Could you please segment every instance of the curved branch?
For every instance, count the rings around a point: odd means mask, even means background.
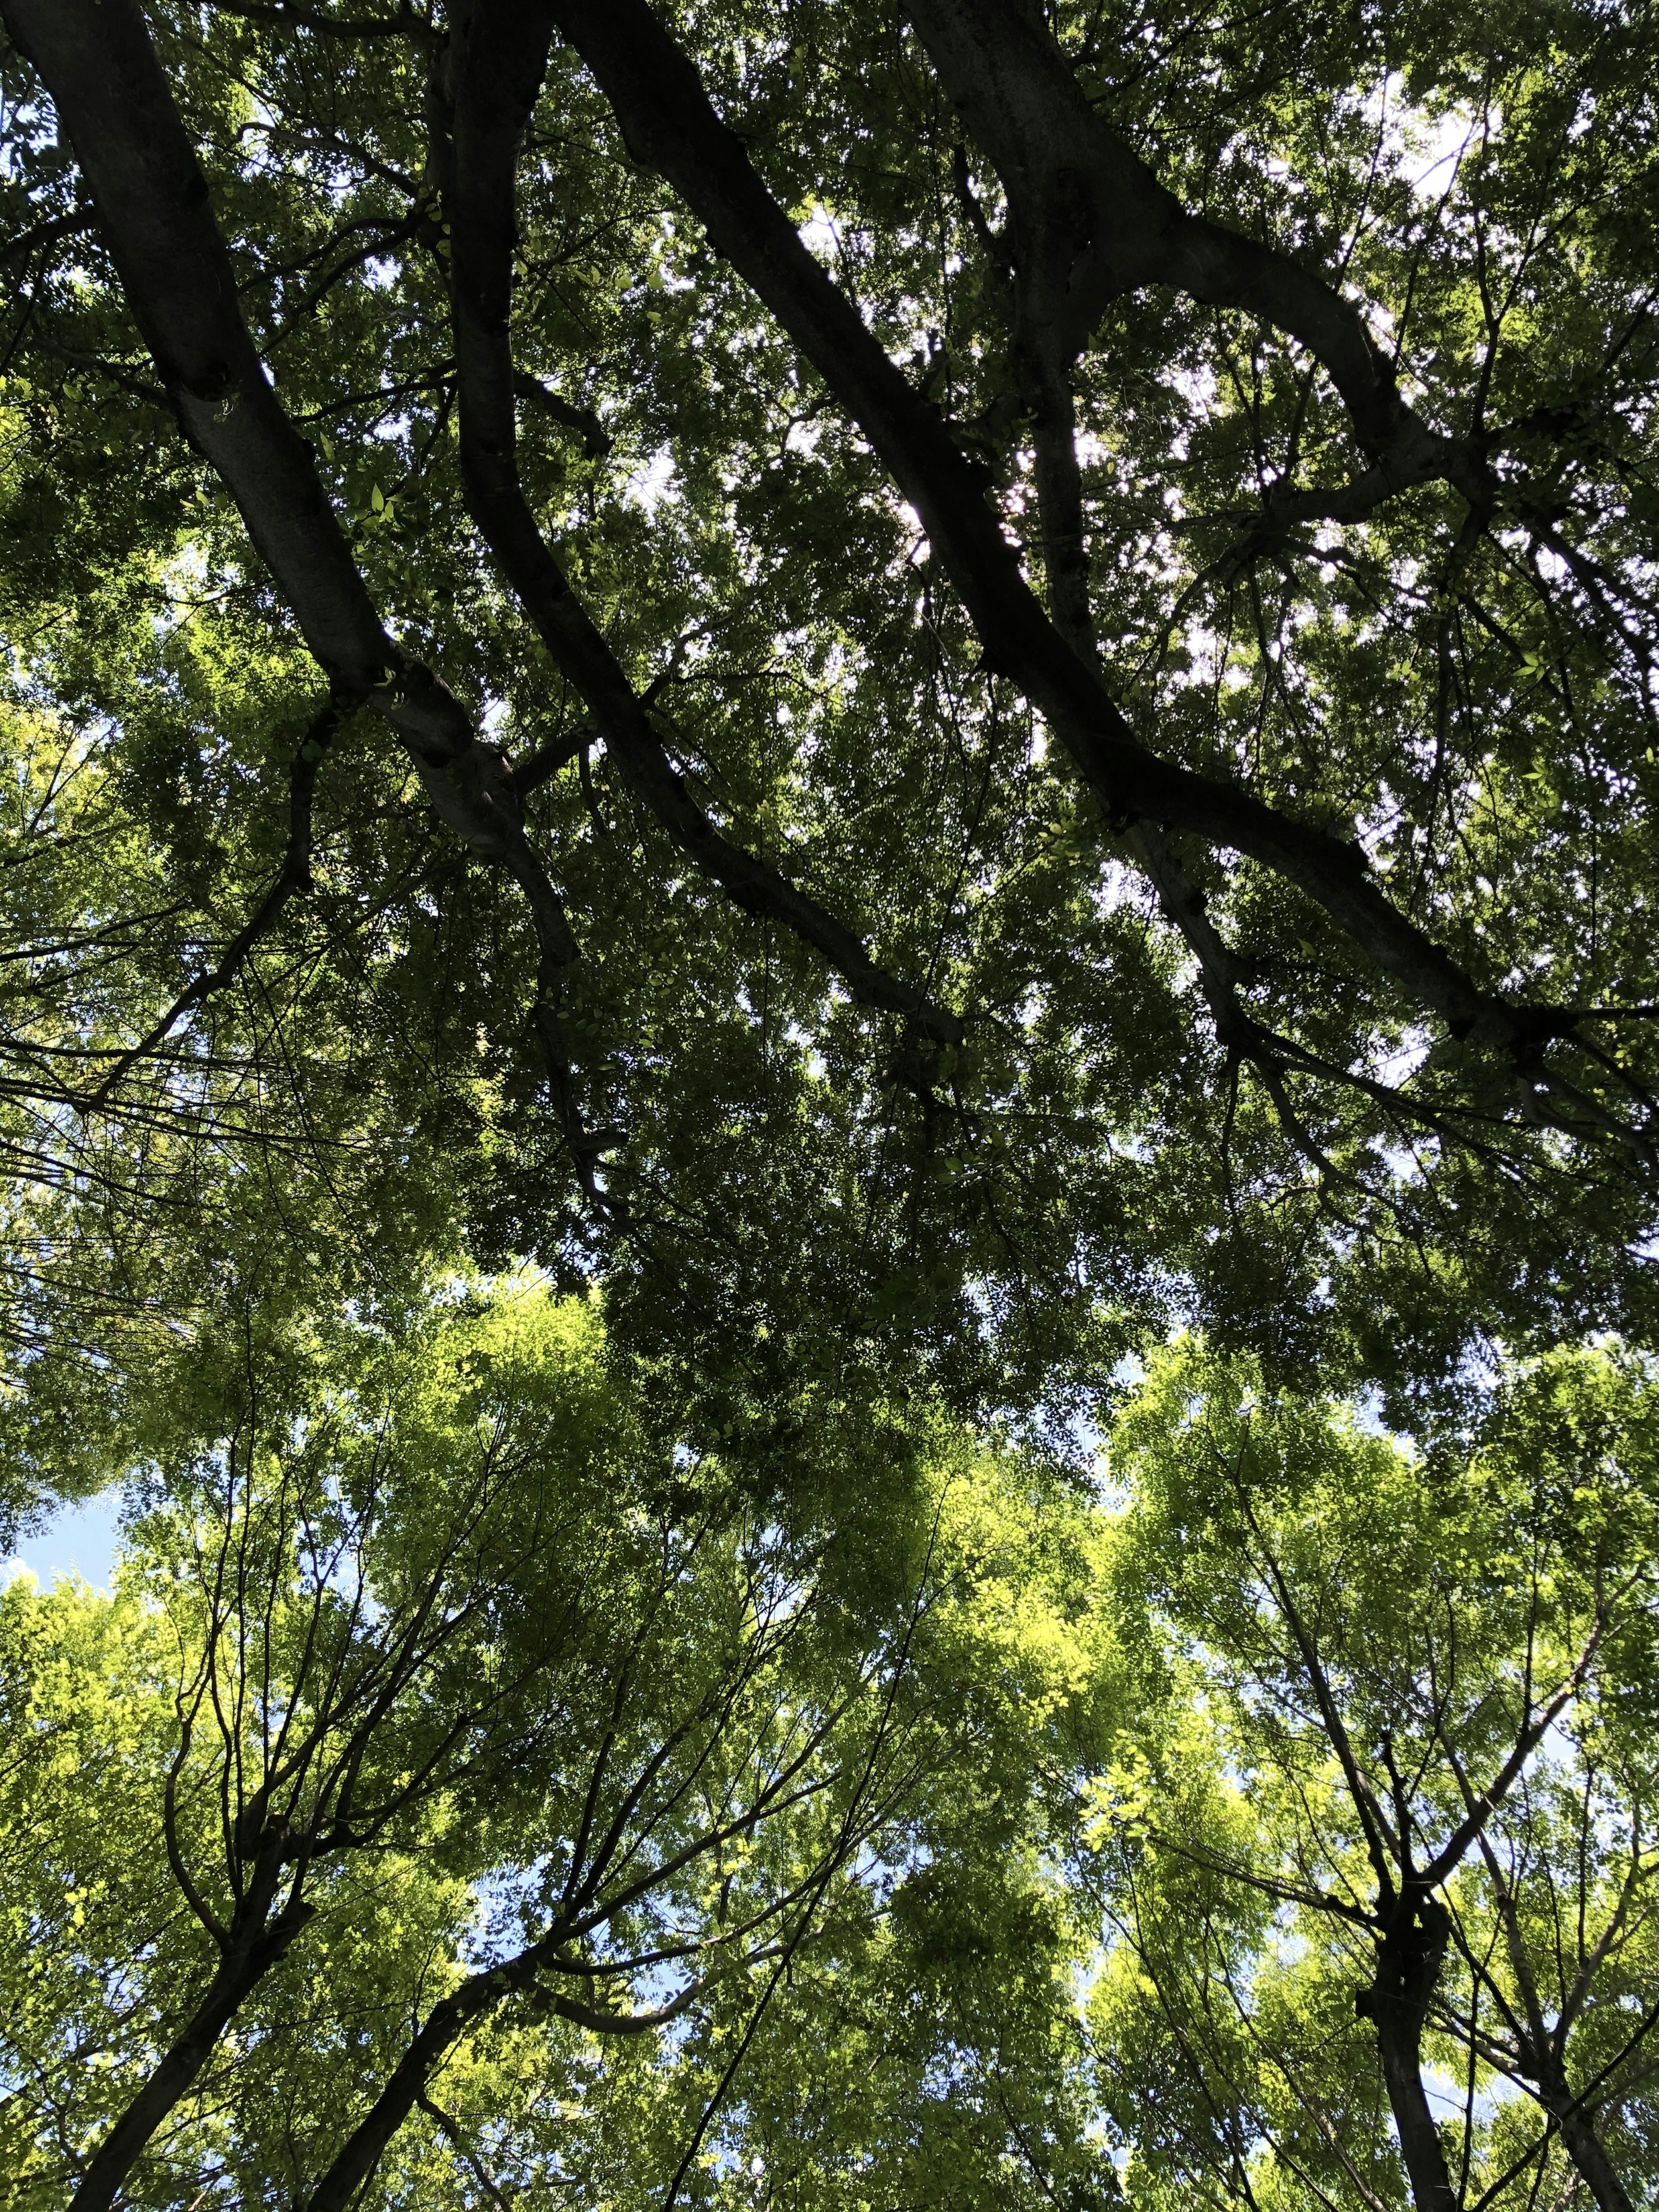
[[[560,899],[525,836],[519,802],[496,749],[478,741],[465,708],[436,675],[387,635],[315,469],[313,454],[276,398],[240,313],[233,265],[212,213],[208,188],[135,0],[0,0],[0,16],[47,87],[97,209],[130,308],[161,374],[168,400],[187,440],[229,489],[256,548],[286,598],[336,699],[374,704],[396,730],[437,814],[482,860],[503,868],[524,893],[542,953],[534,1019],[560,1118],[585,1188],[598,1201],[591,1163],[614,1139],[584,1128],[559,1013],[562,981],[579,956]]]
[[[80,207],[65,215],[40,221],[0,246],[0,266],[25,258],[32,253],[70,238],[86,234],[95,228],[96,218],[90,208]]]
[[[1120,134],[1091,106],[1038,9],[1022,0],[908,0],[908,14],[948,94],[999,173],[1009,200],[1024,337],[1044,358],[1070,362],[1085,346],[1109,300],[1152,283],[1168,285],[1209,304],[1245,310],[1297,338],[1326,369],[1343,399],[1376,477],[1392,489],[1443,476],[1472,498],[1488,495],[1491,479],[1466,445],[1431,430],[1398,395],[1392,370],[1353,304],[1291,257],[1188,210]]]
[[[961,1022],[872,962],[858,935],[782,875],[721,834],[672,765],[641,701],[566,578],[537,525],[518,477],[514,399],[521,384],[512,366],[510,339],[516,155],[545,71],[552,9],[486,0],[471,13],[456,82],[450,196],[461,468],[470,509],[495,558],[543,641],[602,726],[611,757],[672,841],[745,912],[781,924],[825,957],[860,1001],[909,1017],[920,1030],[943,1043],[960,1041]]]
[[[313,802],[317,774],[324,752],[355,710],[356,702],[331,698],[309,725],[290,769],[289,844],[279,870],[256,910],[233,939],[214,967],[198,975],[145,1036],[120,1054],[86,1104],[88,1112],[103,1108],[118,1082],[138,1062],[156,1051],[185,1015],[234,980],[257,944],[273,929],[291,900],[312,889]]]
[[[676,1996],[659,2007],[641,2013],[612,2013],[552,1992],[545,1996],[547,2008],[558,2016],[600,2035],[634,2035],[646,2033],[668,2024],[679,2016],[707,1984],[704,1978],[692,1979]]]
[[[936,410],[908,381],[808,249],[709,100],[696,68],[642,0],[555,0],[558,21],[611,103],[633,157],[665,175],[870,440],[951,574],[983,645],[986,666],[1017,683],[1051,725],[1110,821],[1152,820],[1246,854],[1298,886],[1383,970],[1455,1035],[1496,1048],[1542,1089],[1552,1085],[1539,1056],[1557,1016],[1483,991],[1446,951],[1384,896],[1360,847],[1285,816],[1246,792],[1165,761],[1140,742],[1097,673],[1059,635],[1036,599],[971,466]]]
[[[591,459],[602,459],[611,452],[613,442],[593,410],[574,404],[524,370],[513,370],[513,389],[515,397],[530,403],[562,427],[572,430],[580,436]]]

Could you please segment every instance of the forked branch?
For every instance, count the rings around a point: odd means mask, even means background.
[[[555,0],[558,23],[609,99],[633,156],[668,179],[871,441],[948,569],[981,641],[987,666],[1016,682],[1054,728],[1110,823],[1152,822],[1249,856],[1297,886],[1419,1006],[1437,1017],[1455,1037],[1475,1039],[1507,1058],[1526,1085],[1530,1114],[1583,1128],[1583,1098],[1544,1061],[1543,1046],[1568,1030],[1559,1013],[1488,993],[1384,894],[1361,848],[1285,815],[1243,790],[1163,759],[1139,739],[1099,676],[1054,629],[1036,597],[983,492],[981,477],[930,403],[902,374],[807,247],[751,164],[743,143],[718,117],[695,66],[643,0]],[[1620,1129],[1647,1153],[1645,1133]]]

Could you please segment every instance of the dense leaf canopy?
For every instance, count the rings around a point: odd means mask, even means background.
[[[1650,12],[1608,0],[1291,8],[1283,0],[0,0],[0,1534],[106,1486],[126,1501],[112,1585],[0,1593],[0,2206],[453,2209],[488,2205],[1277,2212],[1627,2212],[1659,2183],[1655,1723],[1659,544],[1659,55]]]
[[[0,2199],[21,2212],[216,2203],[436,2212],[485,2203],[945,2208],[1267,2203],[1291,2212],[1634,2207],[1659,2176],[1659,1957],[1655,1943],[1656,1382],[1643,1364],[1608,1352],[1559,1354],[1506,1373],[1469,1448],[1434,1469],[1349,1406],[1271,1392],[1253,1364],[1182,1339],[1158,1358],[1115,1428],[1105,1498],[935,1417],[890,1415],[859,1441],[856,1485],[817,1525],[757,1512],[742,1462],[661,1444],[610,1368],[598,1313],[526,1278],[444,1284],[392,1333],[356,1320],[198,1340],[147,1438],[111,1593],[20,1577],[0,1596]]]
[[[1425,1388],[1473,1340],[1648,1327],[1653,601],[1653,78],[1644,25],[1619,8],[1140,11],[934,0],[910,9],[598,8],[15,5],[5,80],[4,249],[17,290],[5,346],[8,1107],[17,1339],[52,1336],[103,1281],[112,1316],[156,1294],[170,1205],[192,1253],[231,1247],[270,1196],[362,1267],[436,1238],[614,1274],[617,1320],[721,1364],[762,1328],[795,1359],[894,1346],[978,1405],[1057,1404],[1177,1310],[1297,1364]]]

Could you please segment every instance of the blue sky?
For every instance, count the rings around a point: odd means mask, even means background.
[[[118,1491],[112,1491],[85,1503],[64,1508],[38,1534],[22,1539],[11,1559],[0,1563],[0,1577],[20,1564],[33,1570],[43,1587],[49,1587],[55,1577],[74,1573],[98,1587],[107,1588],[122,1498]]]

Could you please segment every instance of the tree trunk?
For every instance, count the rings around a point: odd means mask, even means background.
[[[471,1976],[447,1997],[436,2003],[364,2118],[348,2138],[307,2201],[305,2212],[343,2212],[374,2172],[388,2143],[421,2100],[434,2070],[466,2027],[505,1993],[509,1984],[506,1974],[487,1971]]]
[[[189,2090],[242,2002],[282,1958],[313,1913],[310,1906],[293,1900],[272,1923],[249,1925],[240,1942],[234,1933],[206,1990],[191,2018],[118,2118],[87,2166],[67,2212],[107,2212],[131,2168],[159,2127]]]
[[[1444,1907],[1433,1898],[1401,1902],[1399,1925],[1378,1946],[1376,1978],[1371,1987],[1357,1994],[1356,2013],[1374,2021],[1385,2085],[1416,2212],[1454,2212],[1458,2201],[1422,2078],[1421,2038],[1425,2019],[1448,1945],[1450,1924]]]
[[[1634,2206],[1597,2135],[1592,2115],[1577,2106],[1565,2075],[1557,2065],[1552,2064],[1540,2070],[1540,2099],[1556,2122],[1565,2148],[1574,2167],[1589,2189],[1600,2212],[1634,2212]]]

